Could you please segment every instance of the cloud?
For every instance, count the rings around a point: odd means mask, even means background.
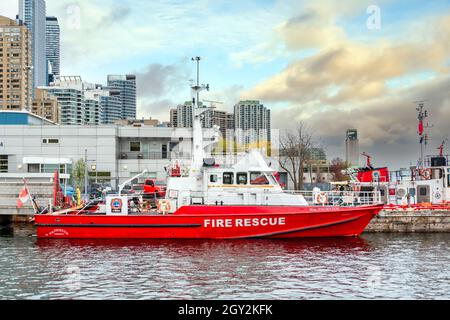
[[[381,161],[407,166],[411,160],[415,163],[418,148],[417,123],[414,101],[427,99],[435,127],[430,135],[430,146],[438,145],[443,137],[450,134],[447,123],[450,118],[450,25],[450,15],[437,15],[403,24],[396,37],[373,37],[370,42],[360,38],[355,38],[338,23],[340,17],[353,14],[359,5],[351,5],[346,12],[334,11],[330,8],[319,4],[305,8],[278,26],[277,31],[287,50],[295,54],[314,49],[310,56],[293,58],[283,70],[240,93],[243,99],[260,99],[272,109],[272,122],[274,128],[292,127],[296,121],[304,121],[313,129],[318,140],[323,140],[328,147],[331,156],[343,156],[345,130],[354,127],[358,129],[362,148],[377,155]]]
[[[448,124],[450,117],[450,96],[448,90],[450,86],[450,75],[445,75],[424,84],[420,84],[399,90],[395,95],[381,96],[374,100],[370,101],[347,108],[337,108],[313,112],[309,112],[298,106],[292,106],[285,109],[273,111],[273,128],[290,128],[297,121],[303,120],[311,127],[316,138],[324,141],[329,148],[342,157],[344,152],[344,139],[345,131],[349,128],[357,128],[359,133],[361,152],[365,150],[376,155],[380,163],[393,163],[398,166],[408,166],[410,161],[414,162],[418,155],[418,149],[417,118],[414,101],[426,99],[426,107],[430,113],[429,122],[434,126],[429,132],[430,136],[429,153],[433,153],[442,140],[450,135]]]
[[[172,108],[177,105],[175,102],[169,99],[157,99],[155,100],[141,100],[141,104],[139,107],[139,113],[138,117],[141,117],[157,119],[161,121],[169,121],[169,112],[170,108]]]
[[[183,84],[187,84],[189,78],[185,69],[180,65],[164,65],[157,63],[149,64],[143,71],[136,73],[137,77],[137,93],[138,97],[161,97],[181,88]]]

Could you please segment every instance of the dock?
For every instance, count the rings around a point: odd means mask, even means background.
[[[444,232],[450,232],[450,210],[428,210],[424,210],[416,211],[412,210],[390,211],[382,211],[375,217],[372,220],[365,230],[368,233],[380,232],[399,233],[421,233]]]

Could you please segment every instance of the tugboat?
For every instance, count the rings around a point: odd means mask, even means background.
[[[34,215],[38,238],[177,238],[204,239],[281,238],[356,236],[360,235],[371,220],[383,208],[378,192],[372,192],[369,196],[358,193],[345,195],[346,201],[334,201],[338,198],[342,200],[343,195],[317,191],[311,194],[312,205],[306,201],[307,195],[283,191],[274,175],[276,171],[267,165],[262,155],[256,150],[249,151],[244,158],[232,166],[219,166],[214,159],[207,156],[206,149],[217,142],[219,137],[219,127],[214,127],[214,139],[205,144],[201,123],[201,116],[209,108],[198,103],[199,93],[204,90],[209,90],[209,85],[200,85],[197,73],[197,83],[191,86],[193,109],[193,147],[191,160],[189,166],[180,165],[177,161],[168,171],[167,186],[164,197],[157,200],[157,209],[152,209],[141,207],[141,200],[122,194],[108,195],[103,203],[95,206],[95,210],[80,209]],[[197,69],[200,58],[196,57]]]

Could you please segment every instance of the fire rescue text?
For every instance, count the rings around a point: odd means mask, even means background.
[[[239,219],[241,218],[233,219],[205,219],[203,225],[206,228],[222,228],[243,227],[247,227],[270,226],[274,226],[285,225],[286,223],[285,217],[274,217],[270,218],[249,218]]]

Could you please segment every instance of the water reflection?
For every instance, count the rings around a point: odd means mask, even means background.
[[[0,237],[0,268],[7,273],[0,280],[0,298],[25,298],[64,299],[68,298],[117,299],[205,299],[305,299],[342,298],[346,299],[389,298],[449,298],[449,281],[448,252],[449,235],[365,235],[361,238],[304,239],[288,240],[244,240],[222,241],[200,240],[39,240],[32,236],[34,230],[27,227],[16,229],[14,236]]]

